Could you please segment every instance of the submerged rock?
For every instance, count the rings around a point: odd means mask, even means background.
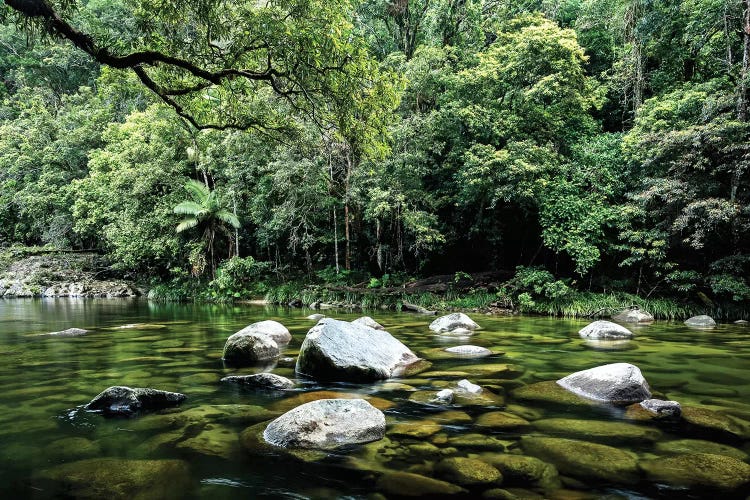
[[[286,344],[293,338],[287,328],[279,322],[271,320],[264,320],[250,325],[237,332],[237,334],[258,333],[268,336],[278,344]]]
[[[238,384],[247,387],[260,389],[283,390],[294,388],[295,383],[289,379],[272,373],[258,373],[258,374],[235,376],[228,376],[221,379],[221,382]]]
[[[666,417],[675,418],[681,416],[681,406],[679,402],[675,401],[669,401],[654,399],[647,399],[639,403],[641,407],[659,417]]]
[[[376,489],[385,493],[400,497],[438,497],[454,495],[467,492],[463,488],[451,483],[427,477],[419,474],[397,471],[388,471],[381,475],[377,481],[376,485]]]
[[[232,335],[226,341],[223,353],[223,359],[228,363],[239,366],[255,364],[273,359],[279,356],[280,351],[277,343],[272,339],[266,335],[257,332],[243,333],[239,332]]]
[[[586,480],[594,480],[626,484],[637,483],[638,473],[637,461],[634,455],[616,448],[604,445],[569,439],[541,437],[522,437],[521,446],[524,452],[553,464],[561,473]]]
[[[85,329],[77,328],[70,328],[61,331],[51,332],[42,335],[44,336],[67,337],[71,337],[82,336],[88,333],[89,331]]]
[[[503,478],[502,474],[494,467],[480,460],[469,458],[454,457],[444,459],[435,465],[435,471],[439,476],[449,481],[466,486],[471,486],[491,484],[500,484]]]
[[[560,386],[578,395],[598,401],[621,405],[625,405],[651,398],[651,394],[648,384],[637,367],[627,363],[613,363],[574,373],[557,381]]]
[[[499,470],[502,474],[504,479],[502,484],[527,486],[531,484],[547,489],[556,489],[560,487],[558,473],[554,466],[534,457],[519,455],[488,453],[481,455],[481,459]]]
[[[479,328],[479,325],[476,323],[464,313],[453,313],[435,319],[429,326],[430,330],[438,333],[443,332],[450,332],[460,328],[471,331]]]
[[[432,420],[419,420],[421,421],[401,422],[396,424],[387,432],[391,435],[398,436],[402,436],[414,438],[423,438],[431,436],[441,431],[443,426]]]
[[[364,316],[359,318],[352,321],[351,323],[367,327],[378,330],[385,330],[385,328],[380,324],[372,318],[368,316]]]
[[[476,421],[476,426],[484,427],[496,430],[510,431],[513,430],[517,431],[527,429],[530,425],[528,421],[520,417],[510,413],[501,411],[495,411],[482,414]]]
[[[147,388],[133,388],[122,386],[112,386],[103,391],[85,406],[85,410],[101,412],[106,415],[130,416],[141,411],[155,410],[179,405],[188,397],[184,394]]]
[[[682,439],[678,440],[657,442],[655,446],[656,451],[663,453],[676,454],[684,454],[705,453],[717,455],[723,455],[735,458],[742,461],[746,461],[749,457],[747,453],[731,446],[710,441],[695,439]]]
[[[716,326],[715,320],[711,317],[707,315],[701,315],[688,318],[684,323],[684,324],[691,327],[702,328],[711,328]]]
[[[646,324],[654,322],[654,317],[649,313],[637,308],[632,309],[627,309],[612,317],[613,320],[625,323]]]
[[[296,372],[321,380],[336,380],[362,382],[389,378],[400,375],[410,375],[429,366],[420,364],[422,360],[388,332],[346,322],[327,318],[321,321],[309,331],[302,344],[296,366]]]
[[[85,499],[140,500],[179,499],[187,497],[191,483],[191,478],[188,464],[181,460],[131,460],[115,458],[100,458],[68,463],[40,472],[36,478],[60,483],[64,486],[55,491],[64,491],[66,496]]]
[[[661,432],[657,429],[642,425],[636,425],[627,423],[596,420],[583,420],[564,418],[552,418],[534,421],[532,425],[537,430],[551,435],[578,438],[594,441],[601,441],[609,444],[613,443],[634,442],[656,442],[661,436]]]
[[[230,428],[222,425],[208,424],[196,435],[179,441],[176,445],[176,448],[182,451],[209,457],[216,457],[224,459],[229,459],[235,456],[239,450],[239,443],[237,433]]]
[[[483,450],[497,452],[506,452],[516,445],[518,441],[500,439],[496,437],[483,434],[474,433],[457,435],[446,439],[447,443],[451,446],[471,450]],[[433,442],[437,443],[434,437]]]
[[[317,313],[307,316],[306,319],[307,319],[315,321],[318,321],[326,317],[324,314]]]
[[[471,345],[461,345],[444,349],[444,351],[459,356],[469,358],[477,358],[489,356],[493,354],[491,350],[483,347]]]
[[[579,335],[583,338],[590,339],[616,339],[629,338],[633,336],[633,333],[625,327],[609,321],[600,320],[592,323],[583,328],[579,331]]]
[[[275,446],[323,449],[334,449],[345,445],[371,442],[384,438],[386,425],[384,414],[363,399],[324,399],[304,404],[288,412],[274,420],[268,425],[263,433],[265,441]]]
[[[640,466],[650,480],[679,487],[687,487],[704,488],[708,490],[725,492],[729,493],[746,488],[750,485],[750,465],[729,456],[703,453],[696,453],[641,461]]]
[[[682,418],[690,432],[702,435],[713,436],[731,440],[746,439],[750,436],[750,423],[742,420],[710,409],[695,407],[682,407]]]
[[[563,388],[554,381],[544,381],[517,388],[512,392],[512,396],[516,399],[528,402],[548,404],[553,404],[566,407],[570,406],[587,407],[591,406],[592,402]]]

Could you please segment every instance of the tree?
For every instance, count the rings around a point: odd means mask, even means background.
[[[186,216],[176,227],[176,232],[180,233],[198,227],[203,229],[202,239],[206,246],[210,255],[210,261],[212,276],[215,277],[216,264],[214,254],[216,233],[223,232],[231,241],[232,235],[227,226],[236,229],[240,227],[240,222],[236,215],[230,211],[225,199],[216,190],[212,190],[204,183],[191,179],[185,184],[185,188],[188,192],[190,199],[182,202],[174,207],[174,213]],[[231,258],[232,247],[230,243],[229,248]]]

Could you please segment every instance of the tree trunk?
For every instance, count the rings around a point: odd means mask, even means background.
[[[744,0],[744,9],[742,21],[742,30],[743,52],[742,64],[739,83],[737,113],[739,121],[747,121],[748,103],[748,72],[750,65],[750,0]]]
[[[345,177],[344,211],[345,233],[345,239],[346,243],[345,248],[345,270],[351,270],[351,246],[350,223],[349,191],[350,187],[350,178],[352,167],[352,162],[351,153],[347,151],[346,156],[347,169]]]

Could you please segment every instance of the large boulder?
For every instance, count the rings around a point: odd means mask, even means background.
[[[450,332],[458,329],[462,329],[472,331],[479,328],[479,325],[476,323],[464,313],[453,313],[435,319],[429,326],[430,330],[438,333],[445,332]]]
[[[652,396],[648,384],[642,375],[638,367],[627,363],[613,363],[577,372],[567,376],[557,381],[558,385],[578,395],[598,401],[619,405],[626,405],[648,399]]]
[[[113,386],[104,390],[85,406],[85,410],[101,412],[106,415],[121,416],[129,416],[142,411],[155,410],[179,405],[188,397],[184,394],[147,388],[132,388],[124,386]]]
[[[591,323],[579,331],[579,335],[583,338],[590,339],[618,339],[629,338],[633,336],[633,333],[625,327],[609,321],[600,320]]]
[[[263,433],[264,440],[273,445],[281,447],[325,449],[334,449],[346,445],[366,443],[384,438],[386,425],[384,414],[363,399],[323,399],[301,405],[287,412],[271,422]]]
[[[294,382],[285,377],[271,373],[257,373],[259,374],[229,376],[222,378],[220,382],[231,383],[254,389],[281,390],[291,389],[295,386]]]
[[[613,320],[624,323],[646,324],[654,322],[654,317],[649,313],[635,307],[634,309],[626,309],[617,314],[612,317]]]
[[[385,328],[380,324],[372,318],[368,316],[364,316],[359,318],[352,321],[351,323],[368,327],[373,329],[380,330],[385,330]]]
[[[237,334],[258,333],[263,334],[271,338],[278,344],[285,344],[289,342],[292,337],[288,329],[279,322],[271,320],[266,320],[264,321],[256,322],[240,330]]]
[[[325,318],[310,330],[302,344],[296,366],[296,372],[321,380],[335,380],[360,382],[384,379],[399,375],[413,373],[411,369],[416,369],[423,361],[388,332],[329,318]]]
[[[700,328],[712,328],[716,326],[716,322],[712,317],[705,315],[700,315],[698,316],[694,316],[686,320],[684,324],[691,327]]]
[[[230,336],[226,341],[223,354],[223,359],[227,362],[234,365],[251,365],[276,358],[280,352],[278,345],[273,339],[264,334],[256,332],[243,333],[239,332]]]

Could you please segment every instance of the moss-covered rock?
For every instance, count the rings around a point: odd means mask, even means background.
[[[500,439],[496,437],[475,433],[463,434],[447,438],[447,444],[456,448],[472,450],[487,450],[504,452],[512,448],[517,445],[517,441]],[[440,435],[436,435],[434,439],[440,438]],[[434,440],[432,441],[436,444],[442,444]]]
[[[501,473],[494,467],[480,460],[470,458],[456,457],[452,457],[441,460],[435,467],[435,473],[440,477],[449,481],[465,486],[471,486],[493,484],[500,484],[503,478]]]
[[[561,418],[551,418],[536,421],[532,424],[535,429],[550,435],[570,437],[609,443],[640,442],[654,442],[660,438],[661,432],[657,429],[648,426],[596,420],[584,420]]]
[[[505,485],[519,485],[523,486],[534,485],[546,489],[555,489],[560,487],[560,483],[557,471],[553,465],[533,457],[520,455],[491,453],[493,454],[484,454],[480,456],[481,459],[499,470],[503,476]]]
[[[714,436],[732,440],[740,440],[750,438],[750,423],[744,421],[738,418],[704,408],[683,406],[682,411],[682,418],[686,425],[688,432],[709,436]]]
[[[521,441],[521,446],[525,453],[552,463],[561,473],[588,480],[611,482],[621,484],[631,484],[636,482],[638,477],[637,461],[634,455],[625,451],[609,446],[577,440],[559,438],[539,437],[524,437]]]
[[[482,414],[476,419],[476,425],[492,429],[510,431],[512,430],[519,431],[529,428],[530,425],[528,421],[518,416],[511,413],[500,411],[495,411]]]
[[[229,459],[236,455],[239,450],[239,442],[237,433],[225,426],[213,424],[209,424],[197,435],[181,441],[175,446],[182,451],[205,456]]]
[[[68,437],[53,441],[44,447],[44,455],[50,462],[65,462],[98,456],[101,452],[101,446],[96,442],[83,437]]]
[[[431,419],[441,424],[454,425],[458,425],[469,424],[473,421],[472,417],[465,412],[458,410],[447,410],[431,415]]]
[[[409,497],[437,497],[448,496],[466,493],[466,490],[454,484],[413,473],[393,471],[389,471],[380,476],[376,484],[376,489],[390,495]]]
[[[394,425],[388,430],[388,434],[396,436],[400,436],[416,438],[423,438],[431,436],[441,431],[443,426],[432,420],[418,420],[420,421],[401,422]]]
[[[36,477],[42,481],[51,481],[62,485],[61,491],[66,491],[71,497],[87,499],[130,499],[137,500],[185,498],[191,484],[189,468],[186,462],[179,460],[129,460],[114,458],[99,458],[68,463],[40,472]]]
[[[657,442],[655,448],[657,452],[673,454],[684,454],[703,453],[729,456],[744,461],[748,459],[748,454],[741,450],[728,445],[705,440],[693,439],[682,439],[678,440]]]
[[[536,383],[521,387],[513,391],[511,395],[514,399],[526,402],[549,404],[566,407],[576,407],[589,408],[594,402],[586,399],[562,388],[554,381],[545,381]]]
[[[750,486],[750,465],[729,456],[700,453],[695,453],[642,461],[640,466],[650,480],[669,484],[673,486],[703,488],[713,491],[732,492],[744,489]]]

